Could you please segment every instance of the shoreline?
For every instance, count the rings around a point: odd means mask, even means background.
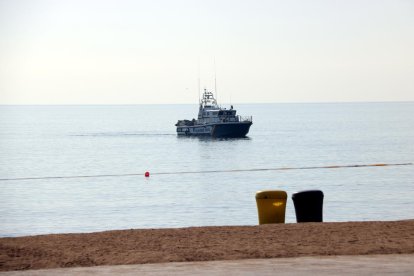
[[[333,222],[317,223],[305,223],[275,224],[252,226],[216,226],[158,229],[143,229],[115,230],[102,232],[74,234],[54,234],[20,237],[0,238],[0,271],[73,267],[81,267],[107,265],[121,265],[155,263],[253,259],[313,256],[354,255],[393,254],[414,254],[414,220],[396,221]]]

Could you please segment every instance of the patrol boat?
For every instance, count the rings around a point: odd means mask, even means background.
[[[198,119],[186,120],[180,120],[174,125],[178,128],[176,130],[178,135],[195,136],[210,136],[216,138],[232,138],[245,137],[249,130],[252,123],[252,116],[248,116],[244,117],[236,115],[236,111],[233,106],[229,109],[219,107],[213,93],[205,89],[199,106]]]

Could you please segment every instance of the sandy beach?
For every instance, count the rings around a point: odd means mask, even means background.
[[[324,223],[280,224],[253,226],[193,227],[187,228],[165,229],[139,229],[108,231],[104,232],[75,234],[57,234],[21,237],[0,239],[0,271],[109,265],[119,265],[155,263],[250,259],[339,255],[407,254],[414,254],[414,220],[374,222],[346,222]]]

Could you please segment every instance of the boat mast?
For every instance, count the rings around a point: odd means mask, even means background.
[[[200,94],[200,58],[198,61],[198,103],[201,103]]]
[[[217,89],[216,74],[216,66],[215,57],[214,60],[214,81],[215,89],[214,87],[216,96],[216,100],[218,103],[218,94]]]

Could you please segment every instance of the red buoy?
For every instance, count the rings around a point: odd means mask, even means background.
[[[146,171],[144,175],[146,176],[144,177],[149,177],[150,175],[151,174],[147,171],[147,173]]]

